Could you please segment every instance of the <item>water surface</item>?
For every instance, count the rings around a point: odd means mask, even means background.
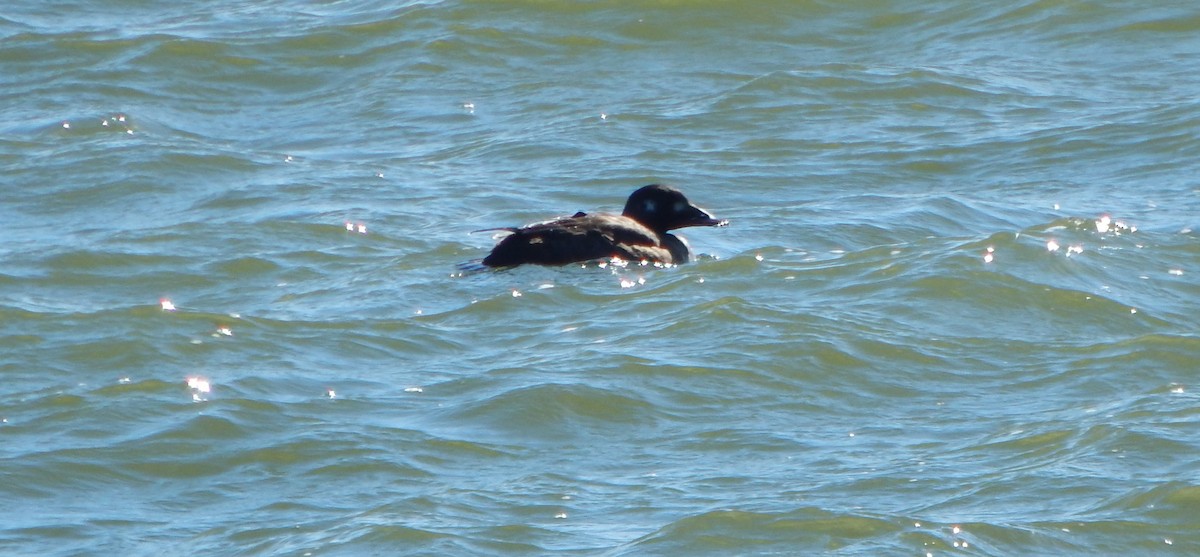
[[[0,8],[0,413],[0,550],[42,555],[698,555],[1001,555],[1192,554],[1200,552],[1197,418],[1200,173],[1200,18],[1189,3],[1025,1],[998,6],[953,2],[536,2],[149,2],[80,0],[52,5],[22,0]],[[700,260],[674,268],[614,265],[463,273],[458,265],[484,257],[494,240],[481,230],[590,210],[618,210],[636,187],[671,182],[732,226],[685,231]]]

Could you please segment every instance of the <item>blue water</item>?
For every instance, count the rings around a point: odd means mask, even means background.
[[[0,9],[0,553],[27,555],[1186,555],[1200,553],[1197,379],[1200,375],[1200,222],[1200,17],[1190,3],[1024,1],[1002,5],[949,2],[409,2],[17,2]],[[603,265],[465,272],[495,241],[486,230],[590,211],[619,211],[632,190],[652,182],[671,183],[731,226],[684,230],[699,260],[676,267]]]

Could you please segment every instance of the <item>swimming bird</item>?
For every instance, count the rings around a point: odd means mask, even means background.
[[[729,221],[716,219],[706,211],[694,205],[676,188],[654,183],[632,192],[621,215],[576,213],[572,216],[518,227],[491,229],[510,231],[481,263],[490,267],[509,267],[524,264],[557,265],[612,258],[635,262],[678,264],[687,262],[691,258],[689,246],[680,238],[667,232],[681,228],[695,226],[725,226]]]

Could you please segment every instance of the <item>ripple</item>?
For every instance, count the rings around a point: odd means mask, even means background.
[[[653,421],[652,409],[645,401],[625,394],[580,385],[542,384],[507,391],[453,410],[448,417],[456,421],[534,439],[570,439],[590,429],[602,430],[611,423],[635,424]]]
[[[622,548],[618,554],[668,554],[673,553],[708,554],[714,551],[743,551],[751,547],[756,552],[791,551],[799,547],[820,548],[824,551],[835,551],[852,545],[858,541],[896,534],[901,529],[895,523],[872,517],[833,513],[813,508],[807,508],[784,513],[765,513],[730,510],[712,511],[678,520],[652,534]]]

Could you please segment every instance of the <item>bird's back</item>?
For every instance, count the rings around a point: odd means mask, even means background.
[[[494,267],[504,267],[529,263],[547,265],[557,265],[615,257],[627,260],[678,263],[678,240],[671,237],[676,242],[664,241],[663,237],[630,218],[617,215],[579,215],[513,229],[511,234],[501,240],[482,263]],[[686,262],[686,250],[682,257]]]

